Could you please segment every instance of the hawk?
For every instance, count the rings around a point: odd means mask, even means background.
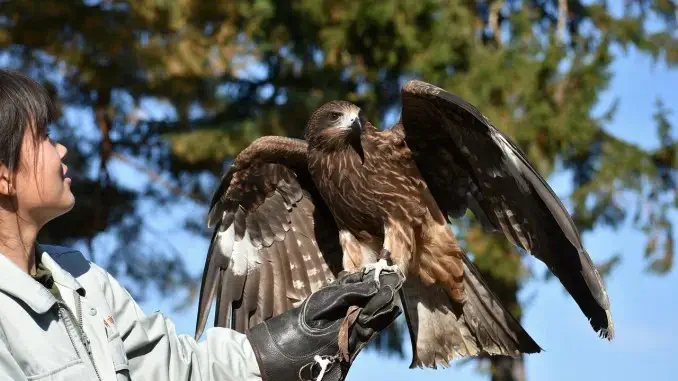
[[[609,340],[614,334],[609,301],[602,280],[583,245],[574,222],[554,192],[513,141],[490,123],[474,106],[444,89],[413,79],[402,87],[402,118],[389,130],[380,130],[368,121],[359,107],[346,101],[332,101],[321,106],[309,117],[304,140],[273,136],[259,138],[237,156],[214,194],[207,222],[214,231],[203,274],[196,333],[202,334],[215,293],[217,298],[215,325],[230,327],[242,332],[262,321],[293,308],[313,292],[335,279],[341,271],[355,272],[368,267],[387,268],[386,260],[407,276],[400,294],[413,349],[412,367],[447,366],[452,359],[483,354],[516,356],[542,350],[495,296],[456,239],[448,223],[470,210],[488,231],[501,231],[511,242],[543,261],[575,300],[595,331]]]

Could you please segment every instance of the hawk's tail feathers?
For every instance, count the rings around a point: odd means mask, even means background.
[[[464,254],[464,263],[466,300],[463,306],[453,301],[442,285],[425,286],[418,278],[410,277],[399,291],[409,329],[412,342],[413,356],[410,368],[419,367],[437,368],[437,366],[448,367],[451,360],[463,357],[485,354],[492,355],[503,355],[516,357],[523,353],[536,353],[542,350],[511,314],[503,306],[482,279],[478,271]]]

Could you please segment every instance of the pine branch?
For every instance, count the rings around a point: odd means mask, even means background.
[[[501,32],[499,22],[499,13],[503,5],[503,0],[495,0],[490,5],[488,21],[489,27],[497,45],[497,46],[501,46]]]
[[[210,202],[206,198],[186,192],[180,188],[163,179],[161,175],[147,167],[139,164],[130,158],[122,154],[116,152],[112,152],[111,156],[141,172],[145,173],[152,181],[167,189],[174,194],[181,197],[186,197],[199,203],[206,204]]]
[[[638,145],[621,139],[601,129],[600,132],[604,141],[623,147],[623,149],[627,150],[630,154],[643,156],[649,160],[653,161],[658,158],[662,157],[662,153],[667,152],[678,152],[678,141],[668,146],[662,147],[656,150],[646,150]],[[662,160],[661,164],[666,166],[669,169],[678,170],[678,160]]]
[[[567,0],[558,0],[558,9],[557,32],[557,38],[559,43],[562,43],[565,38],[566,31],[565,30],[567,25],[568,17],[568,5]]]

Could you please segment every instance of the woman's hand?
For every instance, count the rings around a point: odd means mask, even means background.
[[[394,302],[396,294],[402,285],[404,278],[399,271],[383,270],[379,276],[379,284],[375,281],[374,270],[368,272],[357,272],[342,277],[311,295],[299,306],[252,328],[247,335],[256,355],[263,381],[303,381],[312,380],[335,381],[344,380],[353,361],[362,348],[377,334],[393,322],[402,311]]]

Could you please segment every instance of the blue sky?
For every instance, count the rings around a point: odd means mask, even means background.
[[[678,339],[678,298],[673,294],[678,280],[678,270],[661,277],[643,273],[646,263],[643,259],[644,236],[627,226],[616,231],[599,229],[584,236],[585,244],[594,261],[601,261],[616,253],[622,253],[623,262],[606,281],[616,328],[616,338],[611,342],[598,338],[575,303],[557,282],[533,282],[522,291],[521,298],[531,300],[524,313],[523,326],[546,351],[526,358],[528,380],[621,380],[643,378],[655,380],[675,379],[673,362],[678,354],[674,344]],[[650,59],[634,54],[623,55],[615,64],[613,84],[600,102],[601,110],[619,96],[619,109],[608,129],[616,135],[647,148],[656,146],[657,140],[653,116],[656,97],[662,98],[667,106],[674,109],[671,121],[678,126],[678,71],[669,71],[662,65],[653,65]],[[388,358],[367,352],[361,354],[353,366],[348,380],[370,379],[396,381],[417,379],[424,376],[427,380],[487,380],[488,376],[477,373],[474,362],[464,366],[453,363],[451,368],[435,370],[408,370],[409,352],[406,359]],[[184,253],[190,269],[197,275],[201,272],[208,244],[206,240],[193,237],[171,223],[187,213],[196,213],[193,208],[182,206],[160,211],[151,205],[141,204],[153,217],[146,224],[164,235],[171,244]],[[141,304],[147,313],[159,310],[172,318],[179,332],[193,335],[197,301],[184,311],[172,311],[177,300],[165,300],[153,295]],[[111,171],[125,175],[119,180],[133,187],[145,180],[124,164],[111,162]],[[558,195],[567,200],[570,190],[567,174],[558,174],[549,180]],[[113,242],[110,236],[103,234],[95,242],[95,250],[107,252]],[[546,269],[541,263],[534,261],[540,271]],[[678,224],[677,213],[671,216]]]

